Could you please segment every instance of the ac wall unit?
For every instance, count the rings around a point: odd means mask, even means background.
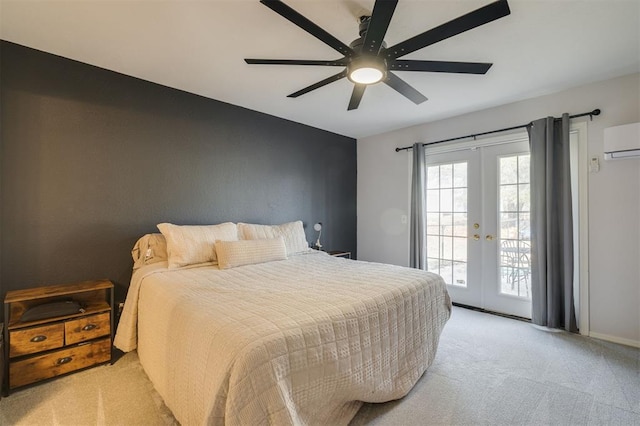
[[[606,160],[628,158],[640,158],[640,122],[630,124],[606,128],[604,130],[604,156]]]

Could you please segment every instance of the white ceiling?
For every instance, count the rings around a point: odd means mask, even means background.
[[[366,90],[358,110],[346,111],[353,84],[344,79],[292,100],[285,96],[338,72],[341,68],[321,67],[247,65],[242,58],[309,59],[337,59],[341,55],[255,0],[161,0],[1,0],[0,19],[2,39],[161,84],[352,137],[358,138],[554,92],[587,83],[640,71],[640,0],[509,0],[511,15],[415,52],[401,59],[494,62],[487,75],[473,75],[403,72],[397,74],[430,99],[419,106],[414,104],[384,84],[373,85]],[[385,39],[390,46],[487,4],[492,0],[400,0]],[[284,0],[287,4],[347,44],[358,37],[358,16],[370,13],[374,0]]]

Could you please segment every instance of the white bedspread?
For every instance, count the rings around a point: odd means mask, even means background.
[[[137,348],[142,365],[161,396],[181,424],[274,425],[329,425],[348,424],[363,402],[382,402],[400,398],[408,393],[433,360],[441,331],[450,315],[451,305],[443,280],[435,274],[408,268],[336,258],[315,251],[285,260],[222,270],[214,266],[169,270],[161,263],[142,268],[134,274],[114,344],[125,352]]]

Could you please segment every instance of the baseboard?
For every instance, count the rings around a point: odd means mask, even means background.
[[[452,302],[453,306],[455,306],[475,311],[503,317],[517,320],[530,323],[531,321],[530,319],[517,316],[488,310],[468,305],[462,304],[456,302]]]
[[[587,334],[580,333],[580,335],[610,342],[638,348],[640,348],[640,341],[622,338],[600,333],[590,332]],[[475,307],[454,302],[453,305],[459,307],[489,314],[501,316],[525,322],[531,323],[530,319],[520,317],[506,314],[499,313]],[[546,329],[546,331],[564,331],[559,329],[550,329],[532,324],[535,328]]]
[[[593,332],[589,332],[589,337],[607,341],[637,348],[640,348],[640,341],[629,339],[622,338],[605,334]]]

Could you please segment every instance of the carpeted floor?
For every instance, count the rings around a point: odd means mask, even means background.
[[[563,332],[544,331],[528,323],[454,307],[454,312],[442,335],[437,356],[433,364],[410,393],[400,401],[364,406],[353,421],[351,426],[368,425],[640,425],[640,349],[628,347]]]
[[[455,307],[453,314],[443,333],[435,362],[410,393],[402,400],[381,404],[365,404],[352,422],[352,426],[375,425],[640,425],[640,349],[632,348],[561,332],[551,332],[538,329],[527,323]],[[176,421],[153,388],[140,365],[136,353],[129,353],[110,366],[102,366],[19,391],[0,401],[0,425],[175,425]]]
[[[174,425],[178,424],[153,387],[139,362],[136,351],[122,356],[115,364],[96,367],[11,393],[9,397],[0,399],[0,425],[23,425],[27,426],[46,425],[71,425],[75,426],[94,425]]]

